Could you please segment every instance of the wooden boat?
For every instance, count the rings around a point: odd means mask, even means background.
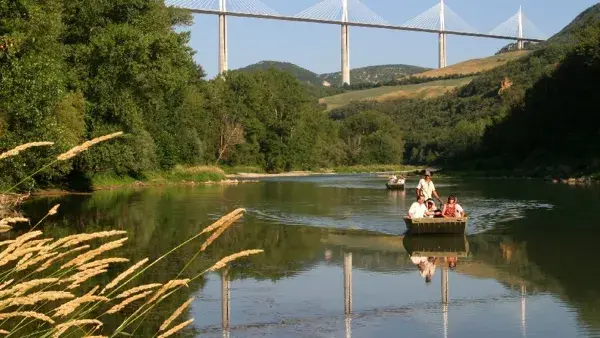
[[[392,190],[404,190],[405,186],[405,184],[403,180],[401,183],[386,183],[386,185],[387,189]]]
[[[464,234],[466,230],[466,226],[468,217],[455,218],[418,218],[412,219],[406,216],[404,220],[408,229],[408,233],[415,235],[428,234]]]
[[[409,255],[423,257],[468,257],[469,249],[468,241],[465,235],[455,235],[411,236],[409,235],[404,237],[403,243]]]

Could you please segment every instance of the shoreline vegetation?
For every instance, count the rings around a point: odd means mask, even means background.
[[[210,185],[233,185],[249,183],[256,183],[265,178],[288,177],[302,177],[328,175],[353,174],[373,174],[383,177],[390,173],[403,174],[410,176],[419,176],[427,169],[434,171],[437,178],[475,178],[498,179],[534,179],[573,185],[600,183],[600,173],[581,175],[565,175],[557,172],[541,175],[537,171],[527,170],[472,170],[436,169],[425,166],[395,165],[356,165],[314,170],[294,170],[286,172],[267,173],[259,167],[251,166],[228,167],[206,166],[176,166],[173,170],[166,172],[149,172],[137,177],[110,175],[97,175],[91,179],[91,185],[88,190],[80,190],[56,187],[45,188],[21,194],[10,194],[22,199],[32,196],[42,197],[47,196],[89,194],[97,191],[156,187]],[[0,194],[0,197],[10,198],[8,194]]]
[[[495,170],[466,170],[444,169],[436,174],[437,177],[450,178],[475,178],[498,179],[532,179],[543,180],[555,183],[576,184],[600,183],[600,172],[592,173],[571,173],[567,174],[559,170],[553,171],[546,171],[542,173],[538,170],[528,170],[524,169],[506,170],[501,169]]]
[[[244,257],[264,253],[262,249],[249,249],[228,255],[215,262],[211,258],[201,254],[234,223],[244,216],[245,209],[239,207],[157,258],[145,258],[132,265],[129,258],[113,257],[115,249],[121,248],[129,238],[127,231],[116,230],[74,234],[56,239],[52,238],[42,238],[44,232],[36,228],[47,218],[59,213],[60,204],[56,204],[35,225],[15,210],[24,198],[12,192],[15,188],[43,170],[74,158],[97,144],[123,135],[122,131],[89,140],[60,154],[51,161],[0,194],[1,207],[6,207],[0,215],[0,234],[3,238],[2,245],[6,247],[0,254],[0,264],[5,271],[0,279],[1,296],[0,331],[6,335],[56,337],[72,335],[77,330],[80,335],[102,337],[109,337],[100,333],[112,332],[111,337],[118,335],[134,336],[151,311],[156,313],[158,305],[168,308],[171,302],[177,302],[182,295],[181,288],[186,287],[206,274],[227,268],[229,263]],[[176,277],[162,283],[142,284],[141,276],[147,270],[191,242],[204,236],[200,249],[179,272]],[[151,323],[141,331],[153,331],[158,338],[166,338],[187,327],[194,319],[181,322],[178,318],[193,301],[193,296],[181,305],[156,329]],[[222,175],[220,171],[194,167],[185,169],[176,167],[168,177],[205,179]],[[0,160],[15,157],[30,148],[41,146],[52,146],[53,142],[31,142],[16,147],[0,154]],[[121,274],[111,276],[117,262],[121,267]],[[29,223],[28,227],[13,228],[18,223]],[[129,263],[126,270],[121,263]],[[189,268],[196,261],[194,268]],[[46,306],[50,301],[53,306]]]
[[[284,177],[300,177],[322,175],[367,173],[378,174],[390,173],[419,174],[425,167],[402,165],[357,165],[313,170],[297,170],[269,173],[259,167],[251,166],[228,167],[206,166],[197,166],[191,167],[177,166],[170,172],[150,172],[136,178],[129,176],[99,175],[92,178],[92,191],[139,187],[165,186],[174,185],[227,184],[252,183],[261,178]],[[45,194],[43,190],[38,194]]]
[[[419,175],[427,168],[423,167],[404,165],[357,165],[353,166],[344,166],[310,171],[296,170],[285,172],[267,173],[259,167],[247,166],[232,167],[202,166],[176,166],[172,171],[154,172],[148,172],[136,177],[112,175],[97,175],[91,178],[86,189],[74,189],[66,187],[54,187],[42,188],[25,193],[13,194],[22,198],[29,196],[45,196],[89,194],[95,191],[135,188],[141,188],[186,185],[192,186],[197,185],[231,185],[257,182],[262,178],[285,177],[299,177],[342,174],[380,174],[399,173],[409,175]],[[0,193],[0,197],[5,196],[9,195]]]

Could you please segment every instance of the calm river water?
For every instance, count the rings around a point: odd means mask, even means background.
[[[39,199],[24,205],[25,213],[35,219],[57,202],[62,205],[60,214],[44,223],[44,232],[54,237],[76,232],[90,232],[108,229],[121,229],[129,231],[129,242],[120,254],[134,261],[147,257],[155,258],[199,232],[213,221],[237,207],[247,208],[246,216],[226,232],[188,268],[190,273],[201,271],[223,256],[245,249],[263,248],[266,253],[235,262],[225,273],[212,273],[171,300],[160,313],[147,318],[147,325],[137,330],[135,336],[151,338],[164,317],[191,295],[197,297],[186,315],[195,319],[193,329],[186,332],[186,336],[227,337],[490,337],[600,337],[600,269],[597,262],[600,228],[597,211],[600,201],[599,186],[578,187],[527,180],[434,180],[443,198],[453,192],[470,215],[467,237],[420,239],[402,238],[405,227],[402,219],[413,201],[417,178],[409,179],[407,192],[389,192],[384,187],[385,179],[370,175],[331,175],[296,178],[276,178],[232,186],[173,187],[101,192],[89,195]],[[197,251],[199,244],[191,244],[154,269],[139,282],[165,281],[174,277]],[[428,284],[412,258],[414,248],[440,252],[437,259],[425,263],[432,279]],[[456,267],[449,270],[443,252],[459,255]],[[122,271],[115,267],[105,279],[112,278]]]

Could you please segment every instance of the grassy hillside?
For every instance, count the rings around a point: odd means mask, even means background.
[[[438,97],[458,87],[465,85],[471,81],[473,77],[463,77],[465,78],[439,80],[418,84],[414,84],[394,86],[386,86],[361,90],[350,91],[332,96],[322,98],[320,102],[326,104],[328,110],[335,109],[345,105],[352,101],[369,100],[383,101],[399,99],[428,99]],[[432,78],[456,75],[467,75],[486,71],[503,65],[510,61],[518,59],[530,53],[530,51],[515,51],[483,58],[470,60],[463,62],[441,69],[430,70],[412,75],[413,77],[422,78]]]
[[[484,58],[473,59],[462,62],[440,69],[436,69],[413,75],[416,77],[433,77],[444,76],[454,74],[470,74],[489,70],[505,64],[510,61],[515,60],[530,53],[530,51],[522,50],[524,51],[516,51],[504,53]]]
[[[365,83],[374,83],[392,81],[407,76],[429,70],[429,68],[400,64],[389,64],[387,65],[378,65],[351,69],[350,76],[350,81],[352,84]],[[334,85],[341,85],[341,72],[335,72],[333,73],[322,74],[318,77]]]
[[[472,77],[464,77],[466,78],[434,81],[420,84],[416,84],[397,86],[387,86],[363,90],[351,91],[336,95],[322,98],[319,102],[327,105],[327,110],[335,109],[345,105],[353,101],[369,100],[382,101],[398,99],[424,99],[438,97],[453,89],[469,83]]]

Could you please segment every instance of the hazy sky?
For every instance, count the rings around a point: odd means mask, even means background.
[[[340,27],[336,25],[290,22],[259,19],[228,17],[228,35],[229,69],[236,69],[263,60],[272,60],[292,62],[317,73],[340,71]],[[525,16],[548,37],[554,34],[571,21],[576,15],[597,2],[590,0],[446,0],[446,4],[474,28],[483,33],[488,32],[515,14],[522,4]],[[351,68],[371,65],[401,63],[437,68],[437,35],[433,34],[368,28],[350,27],[350,58]],[[196,61],[203,66],[210,79],[217,73],[218,42],[217,16],[196,14],[194,26],[184,28],[192,32],[191,46],[197,51]],[[435,5],[438,0],[363,0],[362,2],[391,24],[401,24]],[[448,63],[452,64],[472,58],[491,55],[510,41],[454,36],[447,36]],[[265,4],[283,15],[293,15],[318,3],[321,0],[262,0]]]

